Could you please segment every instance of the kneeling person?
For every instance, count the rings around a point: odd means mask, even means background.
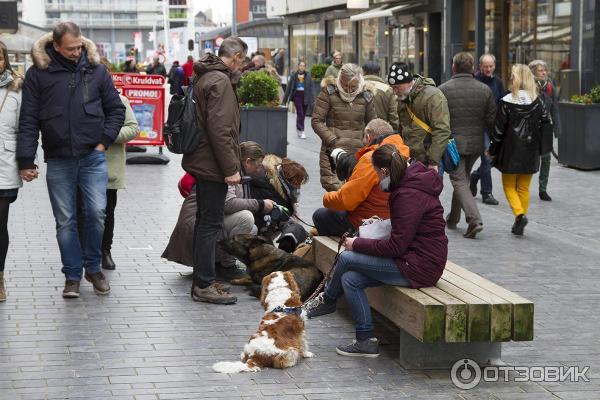
[[[376,216],[386,220],[390,215],[388,202],[389,194],[383,192],[379,186],[379,179],[371,163],[372,153],[383,144],[394,144],[402,156],[409,157],[409,148],[405,146],[400,135],[395,133],[390,124],[381,119],[374,119],[366,125],[363,140],[364,145],[354,156],[358,161],[352,169],[351,175],[339,190],[332,192],[328,192],[324,195],[323,202],[324,208],[317,209],[313,215],[313,221],[318,234],[328,236],[341,236],[346,232],[357,229],[361,224],[363,220]],[[339,155],[335,149],[331,154],[341,162],[343,157],[349,158],[353,156],[345,154]],[[347,158],[344,163],[353,164]]]

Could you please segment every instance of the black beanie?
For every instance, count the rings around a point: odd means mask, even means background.
[[[395,62],[390,67],[388,74],[387,80],[390,85],[397,85],[411,82],[413,79],[413,75],[409,72],[409,68],[405,63]]]

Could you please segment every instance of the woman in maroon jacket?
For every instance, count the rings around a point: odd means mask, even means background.
[[[335,349],[340,355],[378,357],[378,343],[373,333],[373,323],[370,309],[364,289],[385,284],[416,288],[435,286],[446,265],[448,240],[445,233],[445,222],[443,216],[443,208],[439,200],[443,185],[441,176],[418,161],[408,166],[406,160],[393,145],[383,145],[373,153],[372,162],[380,180],[381,189],[391,192],[389,201],[392,227],[390,238],[382,240],[359,238],[347,238],[344,244],[347,251],[341,253],[331,278],[324,292],[305,305],[305,310],[309,318],[332,313],[336,310],[336,300],[344,293],[356,326],[356,340],[346,346],[339,346]]]

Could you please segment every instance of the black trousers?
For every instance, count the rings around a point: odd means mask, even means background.
[[[106,196],[107,194],[107,204],[106,209],[105,224],[102,242],[102,251],[110,251],[112,247],[114,232],[114,214],[117,203],[117,189],[107,189]],[[83,235],[85,224],[82,207],[83,205],[80,189],[77,192],[77,213],[78,231],[80,242],[83,247]]]
[[[197,212],[194,232],[193,255],[194,266],[193,279],[193,285],[203,288],[209,286],[215,279],[215,250],[217,238],[222,229],[224,214],[224,205],[228,187],[225,183],[209,181],[196,177]]]
[[[114,214],[117,203],[117,189],[107,189],[107,201],[105,223],[105,228],[103,236],[102,245],[102,250],[106,251],[110,251],[112,247],[114,232],[114,227],[115,221]]]

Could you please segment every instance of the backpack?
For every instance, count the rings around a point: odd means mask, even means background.
[[[203,133],[199,128],[196,116],[196,104],[193,98],[193,84],[186,88],[185,95],[173,95],[168,108],[168,118],[164,126],[164,131],[165,143],[170,152],[177,154],[187,154],[193,152],[198,146]]]

